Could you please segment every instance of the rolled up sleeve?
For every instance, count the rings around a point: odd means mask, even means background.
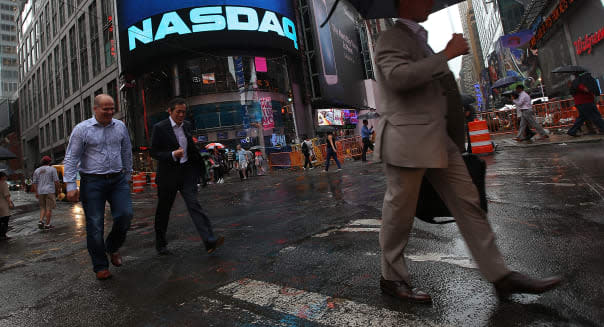
[[[68,192],[77,189],[76,181],[77,175],[77,168],[80,161],[84,146],[83,141],[82,129],[79,124],[73,131],[71,136],[69,142],[64,160],[64,173],[63,180],[66,184],[66,188]]]

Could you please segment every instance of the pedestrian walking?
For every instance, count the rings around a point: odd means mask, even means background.
[[[255,163],[254,153],[252,151],[248,150],[246,150],[246,157],[248,162],[247,165],[247,176],[256,176],[257,174]]]
[[[41,161],[41,166],[34,171],[33,178],[33,190],[37,199],[39,200],[40,212],[40,216],[38,224],[39,229],[45,229],[47,230],[55,227],[50,224],[53,209],[56,208],[56,195],[60,192],[58,174],[56,168],[52,167],[51,164],[52,159],[48,156],[44,156]],[[47,220],[44,222],[44,217]]]
[[[229,171],[231,169],[233,169],[234,165],[235,158],[235,154],[234,150],[231,150],[227,149],[227,158]]]
[[[224,241],[224,237],[215,235],[210,221],[203,211],[197,197],[197,186],[195,182],[202,168],[202,158],[193,141],[190,123],[184,120],[186,115],[187,106],[185,100],[181,98],[175,98],[169,102],[168,109],[169,117],[153,126],[151,156],[158,161],[158,167],[156,181],[158,192],[158,203],[155,216],[156,250],[161,255],[171,254],[167,247],[168,242],[166,237],[170,212],[177,193],[180,192],[195,226],[204,244],[208,254],[213,253]]]
[[[595,103],[595,96],[600,93],[596,80],[587,72],[573,74],[574,79],[571,84],[570,92],[574,99],[575,105],[579,112],[579,116],[575,121],[572,127],[568,130],[567,134],[571,136],[579,136],[577,133],[585,122],[592,122],[599,130],[600,134],[604,134],[604,121]]]
[[[368,149],[375,150],[370,138],[374,132],[373,127],[372,125],[371,128],[368,128],[368,120],[363,120],[363,126],[361,130],[362,141],[363,145],[362,156],[362,161],[365,162],[367,161],[366,156]]]
[[[112,96],[105,94],[99,94],[94,99],[94,116],[78,124],[72,132],[67,149],[64,161],[64,181],[66,185],[68,200],[76,203],[80,197],[86,218],[87,245],[97,279],[104,280],[111,277],[107,255],[114,266],[118,267],[122,265],[122,257],[118,251],[124,243],[133,215],[129,184],[132,172],[132,147],[127,127],[122,121],[113,119],[115,105]],[[113,219],[113,226],[105,241],[103,238],[105,209],[106,202],[109,202]],[[81,177],[80,184],[80,191],[77,190],[76,179],[78,171]]]
[[[14,209],[14,204],[11,199],[9,188],[7,182],[7,176],[5,172],[0,172],[0,241],[4,241],[10,239],[7,235],[9,218],[10,218],[10,209]]]
[[[223,175],[223,158],[221,154],[217,148],[213,148],[212,160],[213,162],[212,166],[211,166],[214,172],[214,182],[218,184],[220,184],[224,183]]]
[[[258,175],[265,175],[265,171],[263,165],[264,159],[261,151],[260,150],[256,150],[258,151],[255,151],[254,156],[255,164]]]
[[[532,109],[531,99],[529,95],[524,90],[524,86],[519,84],[516,88],[516,93],[512,94],[512,98],[517,110],[519,110],[520,114],[521,120],[519,131],[515,139],[516,141],[520,142],[526,139],[530,135],[526,135],[527,126],[530,127],[535,128],[541,139],[549,138],[548,133],[541,125],[537,123],[535,119],[535,115]]]
[[[237,145],[237,168],[239,172],[240,178],[242,180],[246,180],[247,178],[248,162],[246,150],[242,149],[241,145]]]
[[[312,142],[308,137],[304,137],[306,138],[302,144],[301,149],[304,156],[305,157],[304,170],[309,169],[313,170],[312,169],[314,168],[312,164],[313,146]]]
[[[431,302],[431,296],[412,287],[409,272],[403,256],[413,224],[421,184],[425,176],[439,194],[456,219],[459,228],[480,270],[489,281],[494,283],[498,294],[505,296],[512,293],[542,293],[561,283],[559,278],[536,280],[508,270],[495,243],[495,236],[480,205],[479,194],[470,177],[461,155],[463,144],[463,112],[458,108],[462,105],[447,106],[461,101],[454,77],[446,62],[469,52],[469,46],[461,34],[454,34],[443,52],[435,54],[427,43],[427,32],[419,23],[426,21],[435,1],[401,0],[395,3],[399,6],[399,18],[392,28],[382,33],[376,45],[376,72],[382,117],[377,128],[375,159],[384,162],[387,186],[382,213],[382,225],[379,236],[380,245],[382,250],[380,287],[383,292],[399,299],[421,302]],[[451,121],[459,122],[454,126]]]
[[[326,153],[325,172],[329,171],[330,159],[333,158],[338,167],[338,171],[341,171],[341,165],[338,159],[337,154],[337,147],[336,147],[333,134],[330,132],[327,136],[326,149],[327,155]]]

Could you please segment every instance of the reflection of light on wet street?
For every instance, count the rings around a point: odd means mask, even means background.
[[[72,211],[73,216],[75,221],[75,224],[77,228],[81,228],[84,226],[85,222],[83,212],[83,210],[80,203],[74,205],[71,211]]]

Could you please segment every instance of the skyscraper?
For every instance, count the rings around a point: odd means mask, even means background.
[[[14,95],[17,90],[19,66],[17,52],[17,26],[18,6],[19,2],[14,0],[0,0],[0,89],[0,98],[3,99],[9,98],[14,99]]]

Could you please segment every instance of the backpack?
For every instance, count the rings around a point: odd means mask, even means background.
[[[303,142],[302,147],[302,152],[305,154],[309,154],[309,150],[308,145],[306,142]]]

